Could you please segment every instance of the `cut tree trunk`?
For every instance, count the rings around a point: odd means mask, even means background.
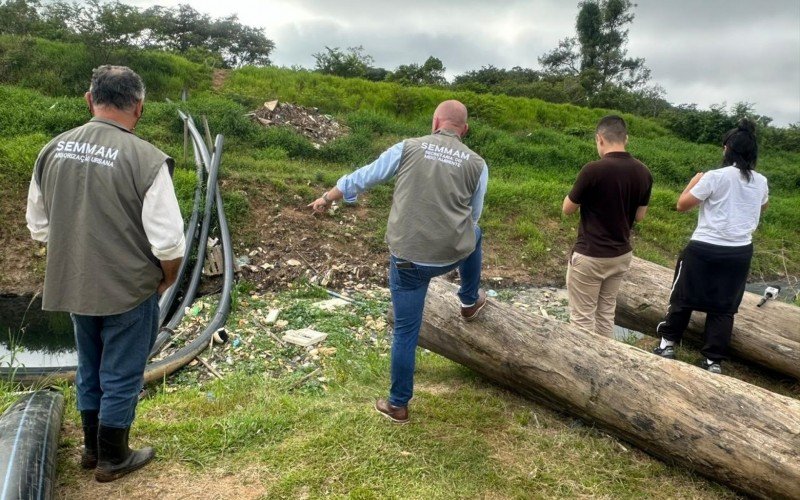
[[[443,355],[525,395],[543,401],[598,425],[654,455],[692,469],[741,491],[764,498],[800,498],[800,401],[778,395],[729,377],[712,374],[683,362],[663,359],[626,344],[580,330],[568,324],[547,318],[528,315],[507,305],[490,300],[478,321],[467,323],[460,319],[455,286],[438,278],[430,284],[419,345]]]
[[[772,300],[757,308],[761,296],[746,292],[738,312],[735,316],[733,332],[730,348],[732,355],[758,364],[800,380],[800,307]],[[656,327],[664,318],[669,302],[673,277],[673,271],[665,267],[634,257],[630,269],[623,280],[617,299],[616,324],[650,335],[657,336]],[[693,342],[702,343],[705,313],[695,312],[684,337]]]

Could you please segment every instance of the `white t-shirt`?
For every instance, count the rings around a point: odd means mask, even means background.
[[[734,165],[708,171],[691,190],[691,194],[702,201],[700,206],[698,224],[691,239],[721,246],[743,246],[751,243],[753,233],[759,223],[761,208],[768,200],[768,187],[767,178],[752,170],[752,180],[748,182]]]

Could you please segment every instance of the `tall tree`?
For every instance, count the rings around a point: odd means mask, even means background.
[[[316,71],[325,74],[329,74],[349,78],[365,78],[372,67],[374,60],[371,56],[365,53],[363,46],[349,47],[345,53],[337,47],[332,48],[326,46],[324,52],[312,54],[316,61]]]
[[[101,59],[116,49],[133,47],[163,49],[181,54],[191,59],[231,67],[248,64],[261,66],[270,64],[269,55],[275,47],[274,42],[268,39],[262,29],[243,25],[235,15],[216,19],[199,12],[188,4],[180,4],[176,8],[154,7],[143,9],[115,0],[88,0],[81,2],[66,0],[52,0],[45,2],[37,0],[0,0],[0,34],[29,35],[55,40],[84,43],[99,52]]]
[[[42,20],[39,14],[38,10],[40,6],[39,2],[34,0],[10,0],[0,3],[0,33],[18,35],[38,35],[42,27]]]
[[[414,63],[406,65],[401,65],[391,74],[387,76],[387,80],[399,83],[405,85],[417,86],[424,85],[445,85],[447,82],[444,76],[445,68],[442,61],[435,57],[431,56],[421,65]]]
[[[558,47],[539,58],[539,62],[548,73],[559,76],[578,76],[582,85],[590,97],[596,94],[609,85],[619,86],[628,89],[640,88],[649,80],[650,72],[646,67],[644,59],[627,57],[628,25],[635,19],[632,10],[635,6],[630,0],[584,0],[578,4],[579,12],[576,21],[576,36],[561,40]]]

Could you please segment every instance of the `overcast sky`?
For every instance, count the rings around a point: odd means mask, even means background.
[[[423,62],[430,54],[442,60],[449,77],[490,64],[500,67],[538,67],[537,57],[556,46],[560,39],[573,35],[578,1],[538,0],[466,0],[443,2],[416,0],[391,1],[375,0],[191,0],[193,8],[218,17],[236,13],[245,24],[263,27],[276,46],[272,59],[276,65],[314,67],[313,54],[327,46],[344,48],[361,44],[378,66],[393,69],[402,64]],[[800,0],[639,0],[629,37],[628,55],[645,58],[652,71],[652,81],[663,86],[671,103],[695,103],[704,108],[716,103],[753,102],[758,113],[773,117],[777,126],[800,122]],[[134,5],[177,5],[181,0],[128,0]]]

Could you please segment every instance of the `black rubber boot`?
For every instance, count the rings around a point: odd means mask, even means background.
[[[80,411],[84,436],[84,447],[81,458],[81,467],[85,469],[93,469],[97,466],[98,458],[98,432],[99,422],[98,418],[99,410],[90,410],[86,411]]]
[[[128,445],[128,437],[130,428],[113,428],[100,425],[98,435],[98,444],[99,451],[97,467],[95,471],[95,479],[99,482],[108,482],[113,481],[143,467],[153,459],[154,455],[153,448],[147,447],[137,450],[131,450]]]

